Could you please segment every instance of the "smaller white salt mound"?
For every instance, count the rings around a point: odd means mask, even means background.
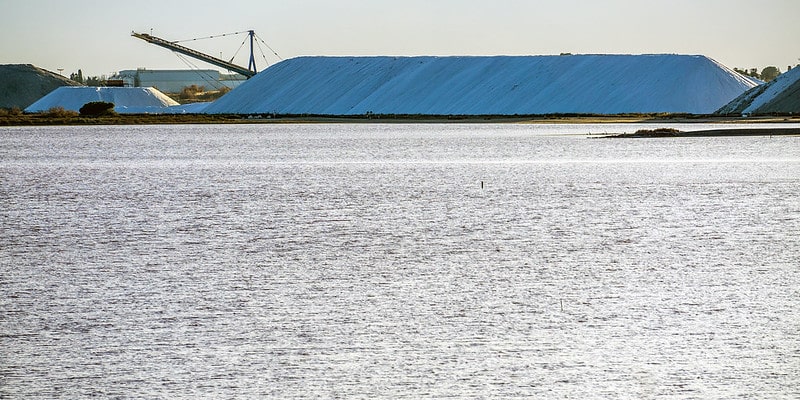
[[[66,110],[79,111],[81,107],[87,103],[100,101],[114,104],[116,113],[160,113],[168,107],[180,105],[158,90],[151,87],[142,88],[138,87],[133,88],[127,87],[59,87],[25,109],[28,113],[44,112],[56,107],[61,107]]]

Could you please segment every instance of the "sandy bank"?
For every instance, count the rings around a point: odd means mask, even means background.
[[[291,115],[261,116],[257,117],[237,115],[195,114],[123,114],[105,117],[84,117],[62,113],[49,113],[25,114],[4,112],[0,111],[0,126],[91,125],[147,125],[170,124],[282,124],[305,123],[416,123],[505,123],[528,124],[606,124],[634,123],[683,124],[723,123],[740,124],[744,127],[753,123],[800,123],[800,116],[745,118],[741,117],[658,114],[592,115],[546,115],[524,116],[426,116],[410,115],[332,116],[313,116]]]
[[[596,136],[604,138],[654,138],[677,137],[694,137],[745,136],[800,136],[800,128],[748,128],[744,125],[742,128],[730,129],[716,129],[691,131],[651,130],[621,134]]]

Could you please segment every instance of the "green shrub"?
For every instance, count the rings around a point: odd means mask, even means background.
[[[185,100],[196,99],[198,95],[199,95],[205,92],[205,88],[202,86],[198,86],[193,84],[193,85],[182,88],[182,89],[179,95],[179,99]]]
[[[117,114],[114,110],[115,105],[113,103],[98,101],[96,102],[90,102],[83,105],[80,109],[80,115],[85,116],[112,116]]]
[[[6,108],[0,108],[0,116],[17,116],[22,115],[22,110],[18,107],[14,106],[16,107]]]

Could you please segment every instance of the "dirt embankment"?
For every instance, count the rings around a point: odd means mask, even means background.
[[[27,64],[10,64],[8,65],[0,65],[0,109],[12,109],[17,108],[21,110],[29,106],[42,97],[59,87],[64,86],[80,86],[80,84],[64,77],[46,70]]]
[[[800,123],[800,116],[741,117],[657,114],[603,115],[549,115],[527,116],[415,116],[409,115],[329,116],[291,115],[265,115],[197,114],[123,114],[99,118],[80,116],[76,112],[57,110],[34,114],[12,113],[0,109],[0,126],[61,125],[145,125],[168,124],[282,124],[305,123],[376,123],[380,124],[397,123],[403,124],[416,123],[422,124],[441,123],[533,124],[593,124],[650,123],[662,125],[666,123],[684,124],[729,123],[741,125],[743,130],[753,123],[769,123],[779,125],[787,123]]]
[[[634,133],[628,133],[622,134],[597,136],[605,138],[653,138],[676,137],[704,137],[727,136],[800,136],[800,128],[748,128],[743,126],[742,128],[730,129],[715,129],[691,131],[681,131],[669,128],[665,129],[645,130],[641,130]]]

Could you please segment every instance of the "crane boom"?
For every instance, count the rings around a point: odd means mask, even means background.
[[[245,76],[249,78],[255,75],[258,72],[212,56],[200,52],[174,43],[158,37],[149,34],[132,32],[132,36],[143,40],[147,42],[176,52],[191,57]],[[251,67],[255,70],[255,64],[251,53]]]

